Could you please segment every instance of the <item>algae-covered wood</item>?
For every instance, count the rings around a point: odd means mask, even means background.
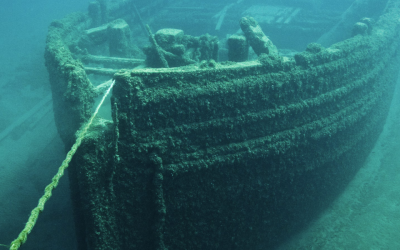
[[[84,191],[83,202],[87,207],[82,212],[90,223],[87,229],[88,244],[95,249],[244,249],[264,249],[272,247],[287,235],[295,232],[317,212],[322,210],[345,186],[360,166],[374,143],[384,122],[398,70],[398,21],[396,15],[400,10],[396,7],[382,17],[375,26],[371,35],[354,37],[326,49],[314,44],[293,59],[263,55],[258,61],[239,63],[221,63],[210,62],[197,66],[168,69],[123,70],[115,75],[116,84],[113,90],[112,105],[114,127],[107,132],[113,137],[94,133],[87,141],[76,160],[76,168],[82,171],[80,189]]]
[[[70,173],[80,248],[88,249],[270,249],[287,236],[297,231],[327,206],[346,185],[361,165],[382,128],[398,72],[399,20],[400,9],[398,1],[391,1],[384,15],[372,26],[370,34],[358,35],[327,48],[313,43],[292,58],[263,54],[255,61],[237,63],[206,61],[190,66],[176,68],[121,70],[114,75],[115,83],[111,100],[113,121],[97,120],[74,158]],[[92,88],[82,72],[83,65],[63,54],[62,43],[50,37],[48,66],[54,86],[62,85],[65,92],[65,79],[80,79],[82,86],[71,80],[71,87],[77,86],[78,103],[74,103],[78,114],[87,114]],[[61,29],[62,25],[53,24],[53,30]]]

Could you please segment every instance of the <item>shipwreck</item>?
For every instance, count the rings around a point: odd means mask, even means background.
[[[377,139],[386,117],[399,69],[400,1],[355,1],[342,15],[327,19],[333,25],[315,26],[299,21],[311,14],[295,6],[280,12],[276,10],[263,22],[271,33],[276,33],[277,44],[260,23],[261,15],[249,9],[247,17],[228,13],[244,8],[243,1],[220,7],[221,12],[211,14],[205,5],[190,7],[169,1],[155,1],[149,4],[144,1],[99,1],[91,2],[88,13],[74,13],[50,24],[45,54],[52,89],[55,119],[58,131],[68,150],[73,144],[80,127],[90,118],[96,98],[113,83],[112,95],[105,107],[109,114],[94,120],[71,161],[69,171],[79,249],[147,249],[270,249],[299,230],[341,192],[360,167]],[[316,43],[299,39],[299,43],[308,45],[301,52],[289,53],[279,51],[279,46],[302,32],[306,32]],[[206,34],[197,36],[186,35],[188,27],[198,28],[201,32],[212,29],[216,31],[241,29],[221,42],[218,37]],[[147,45],[142,51],[133,42],[141,36],[145,38]],[[189,24],[187,15],[195,22]]]

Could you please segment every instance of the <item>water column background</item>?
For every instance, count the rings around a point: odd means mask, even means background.
[[[43,194],[43,189],[51,180],[65,156],[64,147],[56,131],[52,110],[51,95],[47,71],[44,64],[44,50],[47,31],[49,25],[53,20],[62,18],[69,13],[77,11],[86,11],[89,1],[75,0],[64,1],[58,0],[15,0],[15,1],[0,1],[0,244],[8,244],[16,237],[23,228],[28,218],[30,211],[37,203],[38,198]],[[71,203],[68,186],[68,178],[64,177],[41,215],[37,224],[29,237],[27,243],[20,249],[76,249]]]

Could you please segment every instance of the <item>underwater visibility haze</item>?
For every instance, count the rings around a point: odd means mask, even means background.
[[[20,249],[141,249],[145,250],[214,249],[279,249],[400,249],[400,156],[400,91],[399,86],[400,0],[266,0],[157,0],[33,1],[20,0],[0,2],[0,157],[0,248]]]

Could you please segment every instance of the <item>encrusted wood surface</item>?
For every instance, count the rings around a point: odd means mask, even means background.
[[[292,59],[275,56],[261,55],[257,61],[238,63],[205,63],[195,66],[167,69],[122,70],[115,75],[116,82],[111,102],[113,123],[99,119],[74,158],[70,174],[73,188],[80,205],[76,212],[81,224],[81,249],[270,249],[289,235],[293,234],[327,206],[345,186],[362,164],[382,128],[387,112],[398,71],[399,21],[400,10],[398,1],[393,1],[386,12],[374,26],[371,35],[357,36],[326,48],[313,44]]]

